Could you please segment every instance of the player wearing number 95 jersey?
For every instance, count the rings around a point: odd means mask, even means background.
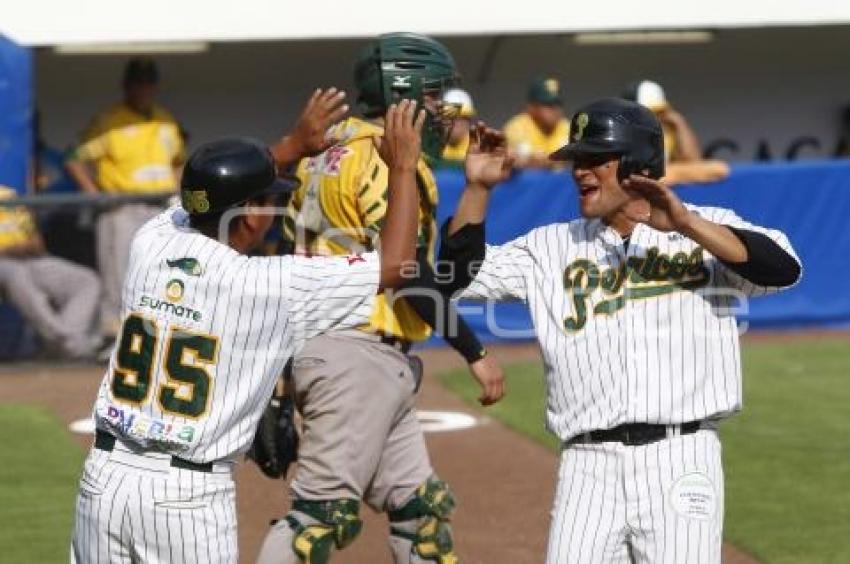
[[[278,176],[270,150],[258,142],[238,137],[202,145],[189,159],[181,184],[182,207],[171,208],[142,227],[134,239],[123,294],[123,328],[95,403],[96,439],[84,466],[77,503],[71,562],[237,562],[233,465],[253,439],[257,421],[287,360],[310,338],[329,330],[365,324],[379,288],[399,286],[405,263],[414,259],[418,201],[414,172],[419,153],[418,132],[423,120],[414,121],[414,106],[405,104],[388,109],[388,140],[382,150],[390,166],[389,210],[381,252],[345,257],[252,257],[247,254],[261,243],[282,203],[280,195],[289,193],[298,182]],[[346,111],[341,92],[315,92],[293,133],[273,148],[278,162],[290,162],[328,148],[323,132]]]

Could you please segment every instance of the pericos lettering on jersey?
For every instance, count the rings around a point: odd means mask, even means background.
[[[586,259],[578,259],[569,264],[564,271],[563,284],[574,306],[574,314],[564,319],[564,329],[569,332],[577,332],[585,327],[588,317],[589,302],[595,292],[600,289],[605,298],[593,306],[593,315],[611,315],[623,308],[628,300],[652,298],[679,291],[696,289],[707,285],[710,279],[710,272],[704,264],[704,248],[698,247],[689,254],[681,251],[670,256],[659,252],[658,247],[651,247],[645,257],[629,257],[627,261],[617,266],[602,269],[596,262]]]

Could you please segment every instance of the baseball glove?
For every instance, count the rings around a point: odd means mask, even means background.
[[[285,477],[289,466],[296,460],[299,441],[299,437],[295,422],[295,407],[291,395],[286,393],[284,382],[279,382],[272,397],[259,422],[255,436],[247,457],[255,462],[266,476],[276,479]]]

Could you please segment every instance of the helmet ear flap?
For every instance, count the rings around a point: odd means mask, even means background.
[[[621,183],[632,174],[637,174],[641,173],[640,166],[635,160],[634,158],[629,155],[622,155],[619,160],[618,175],[618,179]]]
[[[621,182],[628,178],[632,174],[644,175],[654,179],[658,179],[664,176],[664,165],[663,160],[658,163],[648,163],[640,162],[630,155],[624,155],[620,157],[618,172],[618,180]]]
[[[663,147],[663,140],[658,149],[657,153],[652,160],[649,167],[649,176],[655,179],[659,179],[665,176],[666,160]]]

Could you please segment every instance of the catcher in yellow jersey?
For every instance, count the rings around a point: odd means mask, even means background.
[[[437,185],[426,160],[420,160],[416,169],[420,196],[420,218],[417,259],[410,269],[410,281],[399,293],[378,297],[369,323],[358,330],[338,331],[310,340],[295,357],[292,370],[295,404],[304,418],[297,467],[291,486],[292,508],[267,534],[258,563],[328,563],[332,550],[346,547],[360,532],[359,505],[361,499],[377,511],[387,512],[390,522],[390,548],[396,564],[456,563],[449,521],[455,502],[448,485],[434,474],[414,407],[422,366],[407,353],[412,343],[429,338],[433,326],[465,358],[483,390],[480,401],[486,405],[500,400],[504,392],[504,374],[442,294],[452,290],[451,277],[436,276],[432,264],[437,229],[434,214],[438,199]],[[421,139],[423,152],[431,158],[439,157],[456,109],[440,103],[443,92],[458,81],[453,58],[444,46],[430,38],[405,32],[381,36],[360,55],[354,68],[361,115],[344,120],[329,132],[338,142],[319,156],[301,161],[297,173],[302,184],[293,197],[283,231],[293,240],[295,253],[347,255],[376,247],[386,207],[387,168],[377,152],[383,133],[382,117],[390,104],[402,99],[412,99],[427,111]],[[479,125],[472,160],[475,166],[467,167],[467,182],[488,189],[506,177],[510,169],[502,136]]]

